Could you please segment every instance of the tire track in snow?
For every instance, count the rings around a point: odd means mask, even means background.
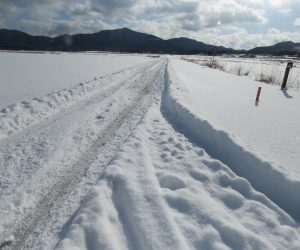
[[[42,228],[51,219],[52,209],[56,204],[58,202],[62,201],[72,190],[83,177],[87,175],[90,167],[97,159],[100,152],[105,152],[106,148],[111,146],[109,143],[116,134],[118,138],[118,131],[122,126],[130,116],[134,116],[138,113],[138,117],[134,117],[136,122],[127,127],[127,131],[116,140],[118,144],[114,145],[116,150],[121,143],[129,136],[130,132],[142,117],[143,114],[148,107],[147,102],[152,101],[154,95],[150,95],[147,97],[148,101],[142,102],[147,93],[156,88],[156,93],[161,83],[155,81],[162,72],[163,68],[164,62],[159,62],[154,70],[152,68],[151,76],[145,81],[141,85],[132,101],[127,105],[122,107],[117,114],[113,114],[114,116],[113,120],[103,128],[91,145],[81,156],[77,162],[68,170],[69,175],[61,177],[53,186],[49,187],[49,191],[38,201],[36,206],[32,210],[26,217],[14,234],[15,241],[11,245],[11,249],[19,249],[24,247],[24,243],[29,239],[28,245],[25,244],[25,247],[29,247],[32,234],[37,233],[37,228]],[[108,159],[103,159],[101,170],[109,163],[114,154],[113,151]],[[84,182],[90,182],[87,178]],[[100,175],[99,171],[96,175]]]
[[[79,103],[83,102],[102,92],[112,92],[125,83],[124,79],[128,79],[132,78],[140,72],[144,67],[153,65],[153,62],[147,62],[136,66],[132,67],[107,75],[95,79],[87,82],[81,83],[69,89],[63,89],[57,92],[51,93],[40,98],[35,98],[30,102],[22,102],[11,105],[5,108],[0,111],[0,143],[6,143],[12,139],[33,129],[37,125],[54,116],[61,113],[66,109],[71,108]],[[122,75],[123,79],[119,80]]]
[[[134,97],[126,98],[120,96],[121,93],[133,95],[139,86],[138,79],[147,79],[147,77],[140,76],[147,70],[152,69],[159,61],[151,61],[153,62],[140,65],[133,70],[130,68],[128,73],[122,71],[116,82],[112,82],[108,88],[99,89],[91,96],[87,96],[87,98],[78,102],[67,108],[63,108],[60,112],[44,119],[35,124],[20,131],[1,141],[0,142],[0,217],[1,224],[0,231],[0,244],[5,239],[10,238],[10,233],[17,225],[22,217],[27,214],[38,198],[46,194],[48,186],[52,185],[53,180],[59,179],[61,175],[68,175],[66,170],[73,161],[73,164],[92,142],[98,134],[111,119],[120,108],[120,104],[123,100],[126,104]],[[109,116],[106,120],[99,122],[99,110]],[[13,220],[14,226],[12,229],[11,225]]]

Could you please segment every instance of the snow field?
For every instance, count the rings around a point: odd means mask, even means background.
[[[23,101],[23,102],[14,104],[1,110],[0,115],[0,139],[7,137],[16,132],[42,120],[51,115],[59,112],[63,109],[68,107],[75,103],[85,99],[94,95],[98,90],[102,91],[105,89],[117,86],[122,81],[135,72],[139,70],[139,67],[133,67],[133,68],[120,71],[104,77],[96,78],[90,81],[82,83],[70,89],[61,90],[56,93],[52,93],[40,98],[35,98],[30,102]]]
[[[38,53],[28,53],[8,52],[0,51],[0,110],[8,106],[25,101],[30,102],[35,98],[40,98],[54,92],[56,93],[63,89],[70,89],[81,82],[83,83],[103,76],[108,75],[127,68],[136,66],[142,63],[151,61],[151,59],[143,55],[134,55],[103,53]]]
[[[287,64],[288,61],[292,61],[294,63],[294,67],[290,71],[287,86],[294,89],[299,90],[300,86],[300,61],[296,59],[292,58],[290,59],[266,57],[248,58],[244,58],[222,57],[216,56],[215,59],[218,64],[222,67],[224,71],[234,74],[248,77],[254,80],[261,81],[266,81],[271,84],[281,85]],[[185,56],[184,58],[192,60],[197,63],[202,64],[211,60],[212,60],[212,57],[204,56]]]
[[[281,85],[287,64],[288,61],[292,61],[294,63],[294,67],[290,71],[287,86],[295,89],[299,90],[300,86],[300,61],[296,59],[284,59],[276,58],[260,57],[256,59],[242,59],[222,58],[218,58],[225,68],[225,71],[236,74],[245,75],[255,80],[259,81],[263,79],[272,81],[269,83],[274,84]]]
[[[226,166],[219,161],[211,158],[203,149],[192,143],[180,133],[175,131],[172,123],[168,123],[160,112],[160,103],[152,105],[142,122],[128,141],[123,145],[113,161],[105,170],[99,182],[89,193],[76,213],[63,232],[63,236],[55,249],[218,249],[296,249],[300,247],[298,239],[300,235],[291,218],[262,194],[255,191],[247,180],[237,176]]]
[[[294,99],[290,100],[285,97],[273,86],[263,86],[264,96],[258,107],[254,105],[256,87],[250,80],[247,86],[246,81],[240,82],[238,77],[221,72],[203,68],[195,64],[177,60],[172,60],[168,77],[170,81],[166,96],[167,108],[170,117],[190,140],[205,148],[209,154],[225,163],[240,176],[247,178],[256,189],[265,194],[288,213],[296,220],[300,222],[300,204],[297,199],[300,186],[299,163],[299,140],[294,136],[300,133],[296,114],[300,99],[295,92]],[[274,114],[274,102],[278,113]],[[284,127],[286,132],[280,133]],[[251,101],[250,92],[254,97]],[[214,71],[214,77],[210,76]]]

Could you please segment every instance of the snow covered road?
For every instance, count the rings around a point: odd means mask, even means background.
[[[300,249],[300,236],[299,223],[289,212],[270,199],[264,190],[257,191],[252,186],[252,180],[236,174],[235,169],[208,155],[211,151],[207,144],[200,145],[196,119],[192,109],[180,109],[176,104],[186,107],[186,90],[178,85],[177,76],[181,70],[174,70],[173,61],[165,58],[155,58],[139,64],[86,82],[77,86],[26,102],[14,104],[2,110],[0,116],[0,249],[211,249]],[[208,133],[208,129],[201,132]]]
[[[93,161],[99,161],[98,156],[101,151],[101,166],[97,166],[95,179],[101,173],[101,169],[110,160],[118,146],[126,137],[141,117],[147,104],[154,98],[153,92],[158,92],[157,87],[153,91],[158,72],[163,70],[164,61],[156,61],[117,73],[111,85],[111,76],[108,77],[107,86],[105,79],[101,79],[99,89],[94,90],[92,95],[76,100],[74,104],[65,108],[64,102],[54,109],[54,115],[51,110],[34,120],[33,124],[9,134],[1,142],[1,201],[1,213],[2,231],[0,235],[6,237],[13,232],[17,238],[16,247],[27,237],[42,219],[41,217],[50,216],[48,214],[56,200],[68,192],[70,188],[74,189],[74,183],[86,175]],[[87,178],[87,189],[92,183],[92,178]],[[129,118],[129,114],[135,107],[135,111]],[[121,125],[126,127],[118,131]],[[125,125],[124,121],[125,117],[128,121]],[[114,142],[111,137],[116,137]],[[13,220],[14,226],[10,227]],[[80,192],[85,192],[81,188]]]
[[[247,180],[236,176],[227,166],[207,155],[203,149],[193,144],[173,127],[168,121],[167,115],[165,108],[156,103],[151,108],[133,136],[121,149],[110,166],[106,168],[99,182],[89,193],[85,198],[80,207],[61,234],[61,239],[56,247],[58,249],[232,249],[295,249],[299,248],[299,232],[290,218],[262,194],[255,191]],[[161,107],[164,115],[159,112]]]

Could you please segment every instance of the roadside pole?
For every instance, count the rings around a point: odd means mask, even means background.
[[[258,88],[255,101],[255,106],[258,106],[259,102],[260,95],[261,93],[262,87],[258,87]]]
[[[283,80],[281,87],[281,91],[282,90],[285,88],[286,88],[288,78],[290,70],[293,66],[293,62],[288,62],[285,72]]]

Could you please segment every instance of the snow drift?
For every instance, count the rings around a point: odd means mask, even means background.
[[[166,84],[162,109],[167,119],[180,131],[193,142],[202,147],[213,157],[218,159],[227,165],[238,175],[248,179],[255,189],[263,193],[284,210],[297,221],[300,222],[300,207],[299,198],[300,182],[289,178],[273,167],[272,163],[263,160],[254,153],[247,150],[235,141],[229,134],[224,131],[218,130],[208,121],[203,119],[186,107],[179,98],[174,87],[175,84],[180,84],[180,79],[170,64],[166,73]]]

